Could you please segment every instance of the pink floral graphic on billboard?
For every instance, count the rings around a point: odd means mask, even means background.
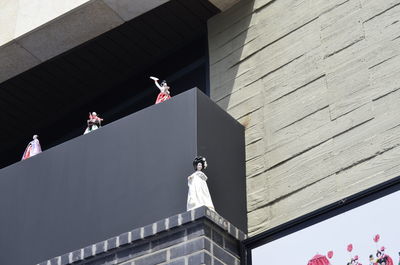
[[[393,259],[389,255],[385,253],[386,248],[383,246],[378,248],[374,254],[370,254],[368,258],[369,265],[394,265]],[[326,256],[319,254],[317,254],[312,258],[308,261],[307,265],[332,265],[329,260],[333,258],[333,250],[327,252]],[[346,265],[363,265],[360,261],[360,257],[358,255],[352,256],[351,253],[353,250],[353,244],[348,244],[346,249],[349,254],[349,260]],[[380,240],[380,236],[381,235],[377,234],[373,237],[373,241],[377,244]],[[399,254],[399,261],[398,265],[400,265],[400,251]]]
[[[271,265],[282,264],[282,257],[284,256],[285,260],[284,264],[301,265],[400,265],[399,255],[400,247],[400,233],[398,227],[398,221],[400,217],[400,212],[393,209],[398,209],[398,205],[400,200],[400,190],[391,193],[318,222],[303,227],[292,233],[286,234],[281,237],[259,246],[251,250],[252,261],[252,265]],[[387,215],[377,214],[377,209],[392,209],[395,211],[390,210],[390,219]]]

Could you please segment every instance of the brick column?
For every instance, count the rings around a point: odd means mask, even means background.
[[[169,265],[198,265],[202,264],[211,265],[240,265],[240,259],[239,244],[241,240],[245,239],[245,234],[232,225],[226,220],[213,211],[205,207],[201,207],[191,211],[176,215],[128,232],[112,238],[43,262],[37,265],[64,265],[68,264],[91,265],[111,264],[144,265],[162,264]]]

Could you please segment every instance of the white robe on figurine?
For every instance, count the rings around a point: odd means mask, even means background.
[[[187,211],[203,206],[205,206],[213,210],[214,210],[214,206],[212,202],[208,187],[206,182],[207,176],[201,171],[195,171],[192,175],[188,177],[188,186],[189,186],[187,202]]]
[[[40,143],[38,139],[36,137],[34,140],[29,143],[24,152],[22,159],[23,160],[27,159],[42,152]]]
[[[90,132],[98,129],[99,127],[96,125],[94,124],[90,127],[89,125],[84,132],[84,135]]]

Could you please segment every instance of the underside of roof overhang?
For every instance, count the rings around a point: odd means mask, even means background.
[[[9,0],[0,3],[0,62],[0,82],[4,81],[71,49],[147,12],[170,1],[166,0],[71,0],[65,1],[43,0],[18,1],[14,0]],[[227,9],[240,0],[209,0],[210,3],[221,10]],[[191,6],[195,2],[203,3],[208,1],[200,0],[196,1],[189,1]]]

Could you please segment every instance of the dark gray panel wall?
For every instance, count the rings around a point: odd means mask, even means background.
[[[211,152],[217,152],[213,149],[205,149],[206,153],[197,151],[197,144],[209,146],[211,142],[197,140],[198,131],[203,126],[209,126],[203,131],[213,131],[213,123],[207,124],[197,121],[197,109],[203,105],[214,104],[207,98],[201,99],[195,90],[191,90],[177,96],[162,104],[155,105],[110,124],[92,133],[77,138],[46,151],[42,154],[0,170],[0,264],[26,265],[41,261],[119,234],[186,210],[187,182],[186,178],[192,171],[192,159],[199,152],[210,157],[210,179],[213,172],[226,163],[218,163]],[[225,196],[231,197],[231,190],[220,183],[226,183],[228,175],[216,174],[217,178],[210,181],[210,189],[218,211],[223,215],[232,202],[232,198],[226,201]],[[242,216],[230,215],[226,218],[241,229],[243,222],[239,220],[245,218],[245,210]],[[238,194],[233,201],[244,201],[244,194]],[[218,156],[225,157],[220,149]],[[240,219],[230,220],[230,216]],[[213,115],[215,120],[219,115]]]
[[[246,183],[245,178],[245,158],[244,127],[223,110],[199,90],[197,93],[198,98],[197,115],[198,122],[197,126],[198,150],[198,154],[207,157],[208,167],[205,172],[208,177],[208,184],[215,206],[217,212],[243,231],[247,233]]]

